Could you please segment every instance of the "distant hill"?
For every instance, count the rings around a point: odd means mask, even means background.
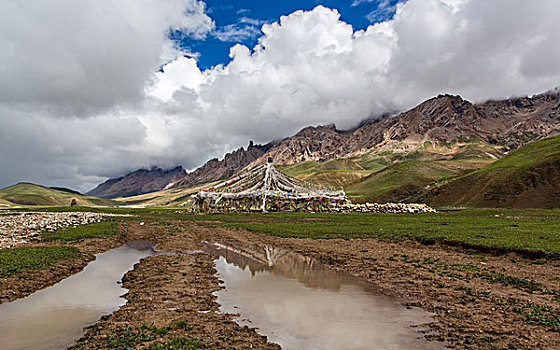
[[[83,194],[79,192],[74,190],[62,187],[48,187],[51,189],[60,191],[70,193],[76,195],[81,195]]]
[[[109,206],[117,204],[110,200],[85,196],[71,192],[66,189],[62,190],[55,189],[29,183],[20,183],[0,190],[0,202],[9,205],[40,206],[69,206],[74,198],[78,206]]]
[[[410,202],[416,196],[423,192],[427,186],[443,178],[466,173],[485,164],[478,161],[470,161],[440,160],[436,161],[420,160],[411,160],[396,163],[367,177],[361,181],[346,188],[347,195],[354,202]]]
[[[560,208],[560,136],[557,136],[538,141],[513,151],[503,158],[487,166],[470,173],[432,186],[423,194],[416,198],[435,206],[503,207],[524,208]]]

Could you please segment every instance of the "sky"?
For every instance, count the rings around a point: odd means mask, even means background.
[[[219,1],[206,1],[207,11],[215,23],[215,30],[202,41],[183,34],[179,31],[171,33],[171,38],[179,42],[182,48],[198,54],[197,64],[202,69],[207,69],[219,64],[226,64],[229,60],[229,51],[231,46],[237,43],[241,43],[246,46],[252,48],[257,44],[257,39],[262,35],[261,28],[263,24],[270,24],[276,22],[282,16],[288,15],[298,10],[309,11],[319,5],[336,9],[340,12],[342,20],[352,25],[355,30],[363,30],[374,23],[390,19],[396,11],[396,4],[405,0],[359,0],[349,1],[333,0],[329,1],[307,0],[288,0],[277,2],[250,0],[235,0]]]
[[[341,129],[350,129],[365,119],[406,110],[440,93],[458,94],[473,102],[539,93],[560,86],[560,2],[553,0],[405,0],[351,0],[266,2],[262,1],[136,0],[7,0],[0,2],[0,188],[23,181],[86,191],[110,177],[120,176],[139,168],[183,166],[192,170],[212,158],[246,145],[252,140],[259,144],[289,136],[306,126],[334,123]]]

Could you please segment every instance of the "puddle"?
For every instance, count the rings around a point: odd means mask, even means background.
[[[407,349],[445,349],[444,343],[430,342],[422,338],[420,331],[426,328],[410,326],[433,322],[433,315],[419,308],[407,309],[392,298],[377,292],[359,278],[329,268],[301,255],[270,247],[253,247],[249,249],[240,249],[224,243],[205,243],[207,251],[216,257],[215,264],[220,279],[224,281],[225,289],[216,292],[221,312],[239,314],[235,321],[239,324],[257,328],[258,332],[287,350],[294,349],[338,349]]]
[[[48,349],[64,349],[72,344],[84,334],[83,327],[93,324],[103,315],[111,313],[127,302],[121,296],[128,291],[119,285],[124,274],[132,269],[134,264],[144,257],[158,254],[148,242],[131,242],[124,246],[96,255],[96,259],[88,264],[83,271],[67,278],[57,284],[37,292],[25,298],[0,305],[0,348],[7,350],[31,349],[35,350]]]

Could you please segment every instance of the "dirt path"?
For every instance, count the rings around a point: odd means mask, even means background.
[[[201,240],[227,241],[243,247],[253,244],[273,245],[312,257],[327,265],[363,277],[388,294],[400,297],[405,305],[422,307],[436,314],[436,321],[430,326],[440,335],[427,335],[429,339],[448,341],[454,349],[560,349],[560,326],[554,323],[560,315],[560,296],[559,261],[534,261],[516,254],[494,255],[469,251],[437,244],[429,246],[410,241],[392,242],[375,239],[345,240],[341,239],[319,240],[278,238],[231,228],[197,226],[189,223],[146,220],[144,225],[131,221],[121,225],[122,236],[103,240],[86,240],[77,245],[86,255],[106,250],[132,240],[144,240],[157,244],[157,249],[169,251],[201,249]],[[119,349],[170,348],[171,344],[198,344],[199,348],[242,349],[277,349],[276,344],[270,344],[253,330],[236,325],[229,315],[214,314],[218,307],[211,293],[219,288],[211,258],[207,253],[149,257],[144,259],[123,279],[123,286],[129,290],[127,305],[88,329],[86,335],[76,344],[75,349]],[[61,264],[52,274],[37,275],[27,282],[25,292],[17,292],[19,284],[2,281],[3,285],[23,296],[39,286],[51,284],[85,264],[87,259],[76,264],[68,262],[73,268]]]

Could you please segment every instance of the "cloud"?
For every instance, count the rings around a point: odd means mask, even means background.
[[[378,3],[376,8],[367,14],[366,18],[372,23],[373,23],[389,19],[393,15],[396,10],[397,3],[393,3],[389,0],[380,0]]]
[[[401,2],[408,1],[406,0],[354,0],[351,5],[351,7],[355,7],[360,5],[364,3],[375,3],[375,8],[366,15],[366,18],[372,23],[388,20],[392,17],[396,10],[397,4]]]
[[[457,93],[473,101],[542,92],[560,84],[560,6],[556,1],[494,0],[410,0],[397,6],[393,19],[373,25],[362,31],[353,31],[352,26],[342,21],[337,11],[320,6],[311,11],[297,11],[272,24],[264,24],[256,48],[234,45],[230,50],[231,62],[200,72],[195,58],[179,56],[170,60],[178,52],[161,33],[178,26],[192,35],[209,35],[214,23],[201,12],[188,13],[160,9],[161,1],[128,1],[105,19],[103,8],[97,1],[87,2],[95,11],[62,7],[77,23],[53,24],[48,11],[40,19],[28,14],[6,15],[6,1],[0,7],[0,92],[0,159],[2,166],[0,185],[26,180],[85,189],[108,176],[118,175],[142,166],[183,164],[188,168],[196,167],[209,158],[246,144],[250,140],[265,142],[290,135],[307,125],[335,122],[339,127],[350,128],[366,118],[409,108],[439,93]],[[82,11],[101,23],[79,35]],[[189,1],[167,2],[196,9],[201,3]],[[38,30],[46,33],[41,40],[26,38]],[[72,4],[76,3],[59,1],[53,4]],[[86,117],[79,111],[89,111]]]
[[[232,24],[216,28],[212,33],[214,37],[221,41],[233,43],[244,42],[250,39],[254,39],[262,34],[260,29],[263,24],[267,23],[267,20],[256,19],[248,17],[241,17],[237,23]]]
[[[354,0],[351,5],[353,7],[358,6],[363,3],[366,2],[372,2],[376,0]]]
[[[238,23],[232,24],[220,27],[213,31],[212,35],[221,41],[233,43],[246,41],[247,39],[251,39],[255,38],[261,34],[260,28],[256,26],[249,23],[240,22]]]
[[[194,0],[83,0],[79,1],[57,0],[49,1],[30,0],[26,1],[0,1],[0,86],[0,103],[30,105],[51,109],[54,114],[75,116],[93,113],[120,103],[139,99],[149,78],[161,63],[162,54],[172,52],[172,45],[166,37],[169,30],[174,29],[196,38],[204,37],[213,27],[213,21],[204,13],[205,3]]]
[[[251,13],[251,10],[249,9],[242,8],[236,11],[238,12],[235,12],[239,15],[247,14]]]

